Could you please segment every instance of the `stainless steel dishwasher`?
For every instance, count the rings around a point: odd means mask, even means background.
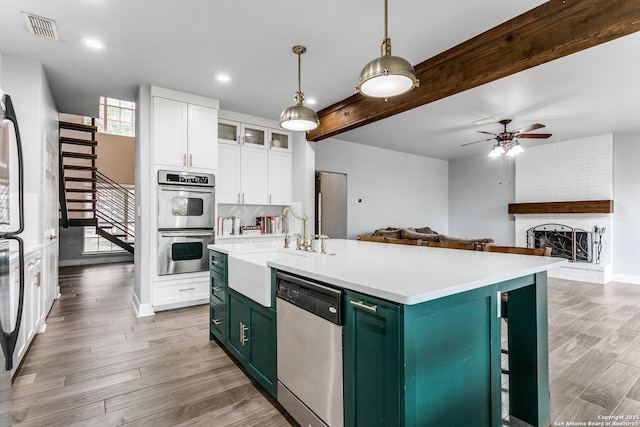
[[[343,395],[342,330],[343,318],[342,291],[309,280],[278,272],[276,276],[277,339],[278,401],[302,427],[344,427]]]

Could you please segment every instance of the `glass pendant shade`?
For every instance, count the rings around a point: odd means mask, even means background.
[[[488,156],[491,157],[497,157],[505,153],[505,151],[503,147],[499,144],[496,144],[491,151]]]
[[[413,67],[407,60],[396,56],[386,55],[375,59],[368,63],[360,73],[358,86],[356,87],[356,91],[366,96],[384,98],[400,95],[409,91],[418,85]]]
[[[506,156],[510,156],[511,157],[516,155],[524,151],[524,150],[520,144],[516,141],[516,143],[507,151]]]
[[[298,90],[294,97],[295,105],[289,107],[282,111],[279,121],[279,126],[285,129],[295,131],[307,131],[312,130],[318,127],[320,122],[317,113],[313,110],[303,105],[304,95],[301,91],[301,55],[306,52],[306,47],[297,45],[292,48],[292,52],[298,55]]]

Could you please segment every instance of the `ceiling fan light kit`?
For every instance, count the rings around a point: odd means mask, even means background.
[[[304,99],[304,95],[301,90],[301,55],[305,53],[307,49],[303,46],[297,45],[292,48],[293,53],[298,55],[298,90],[294,97],[295,105],[289,107],[282,111],[279,121],[279,126],[282,128],[295,131],[307,131],[315,129],[319,126],[319,118],[316,112],[310,108],[303,105]]]
[[[524,149],[519,143],[518,138],[527,138],[544,139],[549,138],[553,134],[538,134],[524,133],[527,132],[545,127],[545,125],[537,123],[512,131],[507,131],[507,125],[512,121],[509,119],[504,119],[498,122],[504,126],[503,132],[499,133],[495,133],[484,131],[477,131],[477,132],[492,135],[494,137],[461,145],[464,146],[492,140],[496,140],[497,142],[493,147],[491,151],[488,155],[490,157],[498,157],[504,154],[509,157],[512,157],[524,151]]]
[[[384,39],[381,48],[381,56],[369,62],[363,69],[360,74],[358,84],[355,88],[356,92],[369,97],[382,98],[386,98],[403,94],[408,92],[419,85],[419,81],[416,77],[413,66],[406,60],[400,57],[391,55],[391,41],[388,35],[388,0],[384,0]]]

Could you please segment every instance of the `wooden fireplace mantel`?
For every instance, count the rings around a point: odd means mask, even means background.
[[[549,202],[525,203],[512,203],[508,205],[508,214],[565,214],[569,213],[576,214],[590,213],[593,214],[614,213],[614,204],[613,200],[589,200],[587,201],[571,201]]]

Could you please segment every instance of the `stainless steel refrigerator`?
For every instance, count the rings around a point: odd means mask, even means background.
[[[316,172],[316,222],[315,233],[327,235],[330,238],[347,239],[347,174],[328,172]]]
[[[17,119],[10,97],[0,89],[0,343],[2,350],[0,354],[0,426],[11,425],[11,371],[13,367],[13,357],[22,316],[24,293],[24,243],[18,236],[24,229],[23,185],[22,150]],[[12,281],[10,262],[17,256],[19,281]],[[17,201],[17,206],[10,206],[13,200]]]

